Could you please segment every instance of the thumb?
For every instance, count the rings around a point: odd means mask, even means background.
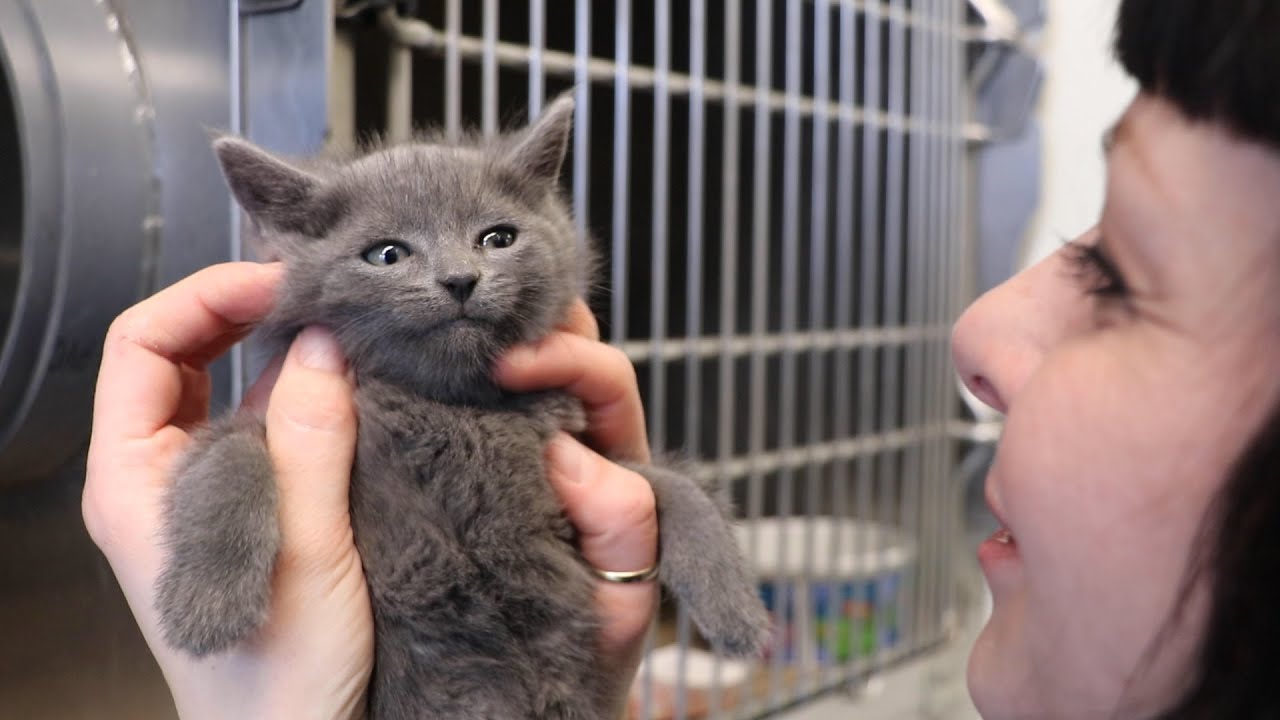
[[[657,558],[657,523],[654,494],[648,481],[637,473],[611,462],[567,435],[561,434],[550,443],[547,454],[549,477],[565,508],[567,515],[579,533],[580,548],[585,560],[596,569],[623,572],[641,570],[652,566]]]
[[[281,559],[327,563],[350,544],[349,499],[350,476],[355,450],[357,425],[352,386],[346,375],[346,363],[333,334],[319,327],[308,327],[297,336],[286,357],[268,403],[266,417],[267,444],[277,475],[282,542]]]
[[[626,572],[647,569],[658,560],[658,527],[655,498],[651,486],[641,475],[611,462],[565,434],[561,434],[550,443],[547,453],[549,481],[560,498],[569,519],[578,531],[581,553],[587,564],[599,570]],[[656,583],[619,584],[598,580],[596,584],[596,598],[601,624],[599,642],[610,669],[620,677],[628,677],[638,662],[650,621],[656,608],[658,595]]]

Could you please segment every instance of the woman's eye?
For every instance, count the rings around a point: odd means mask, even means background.
[[[487,230],[480,235],[479,245],[486,248],[499,249],[510,247],[515,241],[517,236],[517,232],[515,228],[506,226],[501,226]]]
[[[412,255],[407,247],[399,242],[382,241],[375,244],[363,253],[363,259],[370,264],[382,266],[392,265]]]
[[[1098,242],[1090,244],[1072,242],[1069,246],[1069,258],[1076,272],[1076,277],[1087,294],[1095,297],[1111,299],[1122,299],[1129,295],[1128,285],[1113,261]]]

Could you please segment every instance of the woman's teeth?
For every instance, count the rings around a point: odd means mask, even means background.
[[[1014,544],[1014,539],[1009,530],[1003,528],[996,532],[992,539],[996,542],[1002,544]]]

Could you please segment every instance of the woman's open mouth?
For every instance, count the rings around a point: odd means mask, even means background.
[[[1001,527],[978,547],[978,559],[986,575],[990,580],[992,571],[998,567],[1018,557],[1017,541],[1007,528]]]
[[[998,565],[1017,558],[1017,542],[1008,527],[1002,505],[998,502],[992,485],[988,483],[985,488],[986,501],[991,513],[1000,528],[978,547],[978,559],[989,580],[991,571]]]

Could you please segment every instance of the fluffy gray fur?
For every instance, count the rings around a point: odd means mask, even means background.
[[[545,477],[544,448],[557,431],[582,432],[584,414],[578,401],[561,391],[519,395],[504,392],[490,379],[493,360],[513,344],[549,333],[589,282],[590,262],[580,248],[557,181],[571,127],[574,103],[568,97],[557,100],[534,126],[486,143],[420,143],[381,149],[351,160],[294,165],[233,137],[214,144],[234,196],[252,219],[265,252],[286,262],[286,277],[277,306],[261,330],[280,349],[306,324],[332,328],[356,375],[359,438],[350,494],[352,527],[370,590],[376,628],[376,658],[370,693],[371,718],[511,719],[515,718],[598,719],[608,716],[611,690],[596,655],[595,579],[574,548],[574,533]],[[240,415],[217,421],[197,436],[176,477],[166,508],[167,562],[156,589],[165,640],[197,657],[220,652],[251,635],[266,620],[272,571],[279,544],[274,483],[261,421]],[[636,467],[652,484],[659,507],[662,582],[685,602],[704,636],[722,651],[746,656],[760,651],[769,625],[722,509],[684,474],[668,467]],[[368,249],[392,238],[413,253],[391,265],[375,265],[364,259]],[[502,249],[478,244],[488,229],[506,226],[517,230],[516,243]]]

